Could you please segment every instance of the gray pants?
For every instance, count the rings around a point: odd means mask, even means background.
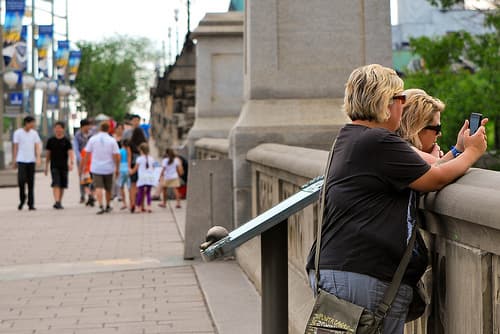
[[[332,270],[327,270],[321,269],[320,276],[319,287],[325,291],[350,302],[374,311],[382,300],[385,292],[390,284],[377,279],[370,276],[356,273]],[[393,302],[390,310],[383,323],[383,334],[403,334],[405,321],[409,305],[413,296],[413,289],[409,286],[405,284],[401,284],[397,296]],[[314,270],[310,270],[309,277],[311,287],[314,287],[315,277]]]
[[[80,199],[83,200],[84,200],[85,196],[85,189],[84,185],[79,181],[81,181],[80,178],[81,176],[79,168],[81,161],[82,160],[76,159],[76,164],[78,172],[78,176],[79,176],[78,180],[80,195]]]

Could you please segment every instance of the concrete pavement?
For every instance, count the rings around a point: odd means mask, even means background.
[[[35,200],[36,211],[17,211],[18,188],[1,188],[0,194],[0,333],[185,333],[260,333],[260,298],[234,260],[205,264],[200,262],[183,260],[183,223],[185,202],[182,209],[169,208],[161,210],[154,201],[153,213],[131,213],[117,209],[122,205],[115,201],[113,213],[98,216],[95,209],[78,204],[77,173],[72,171],[69,189],[63,199],[64,211],[51,208],[53,203],[49,177],[36,173]]]

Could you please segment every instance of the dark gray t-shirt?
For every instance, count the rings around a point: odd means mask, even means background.
[[[320,262],[320,268],[354,272],[369,275],[382,280],[390,282],[405,250],[409,234],[409,224],[416,216],[416,199],[408,185],[427,172],[431,168],[407,143],[395,134],[385,129],[364,127],[360,125],[348,124],[339,132],[327,182]],[[411,277],[425,268],[412,268],[416,266],[426,266],[414,257],[410,263],[404,282],[412,284],[419,277]],[[314,244],[308,258],[307,269],[314,269]]]

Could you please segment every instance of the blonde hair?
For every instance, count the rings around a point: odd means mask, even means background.
[[[423,129],[433,121],[435,114],[444,110],[445,104],[440,100],[429,95],[424,91],[420,89],[408,89],[403,92],[406,96],[406,102],[403,108],[403,110],[400,127],[397,132],[402,138],[406,140],[418,149],[422,149],[422,144],[418,135]]]
[[[139,150],[146,155],[148,155],[150,151],[149,148],[148,144],[144,142],[139,145]]]
[[[343,108],[351,120],[360,120],[375,121],[381,123],[386,121],[391,117],[387,107],[392,103],[392,97],[402,92],[404,84],[402,80],[394,70],[377,64],[372,64],[357,68],[351,74],[346,84]]]

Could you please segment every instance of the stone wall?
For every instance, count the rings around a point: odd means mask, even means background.
[[[431,193],[423,197],[421,204],[427,223],[425,235],[432,257],[434,278],[427,281],[429,291],[433,297],[432,307],[425,318],[407,325],[406,333],[500,333],[500,211],[498,207],[500,200],[500,173],[481,169],[471,169],[466,175],[437,193]],[[300,186],[315,176],[322,174],[328,153],[324,151],[274,144],[263,144],[249,151],[247,158],[252,168],[252,212],[254,217],[298,190]],[[289,254],[289,333],[303,333],[304,326],[313,301],[311,290],[308,286],[304,268],[307,255],[314,238],[318,212],[316,204],[289,218],[288,230]],[[240,247],[237,251],[239,263],[260,291],[260,239],[256,238]]]
[[[390,21],[390,1],[348,0],[335,1],[259,0],[246,0],[244,17],[243,89],[244,103],[238,120],[230,132],[230,157],[233,161],[233,174],[235,225],[239,226],[250,219],[251,211],[248,204],[251,200],[251,168],[245,159],[249,150],[263,143],[276,143],[320,149],[327,149],[338,130],[349,120],[341,108],[346,81],[353,68],[370,63],[377,63],[388,66],[392,64]]]
[[[196,118],[193,127],[189,132],[187,144],[190,158],[195,158],[194,144],[198,139],[206,137],[215,138],[228,138],[230,130],[238,119],[243,102],[243,14],[239,12],[228,12],[226,13],[208,13],[193,32],[191,36],[197,40],[196,61],[196,81],[197,85],[196,94]]]
[[[228,139],[216,138],[202,138],[195,142],[196,154],[196,159],[203,160],[211,160],[215,159],[219,160],[224,159],[228,159],[229,141]]]

